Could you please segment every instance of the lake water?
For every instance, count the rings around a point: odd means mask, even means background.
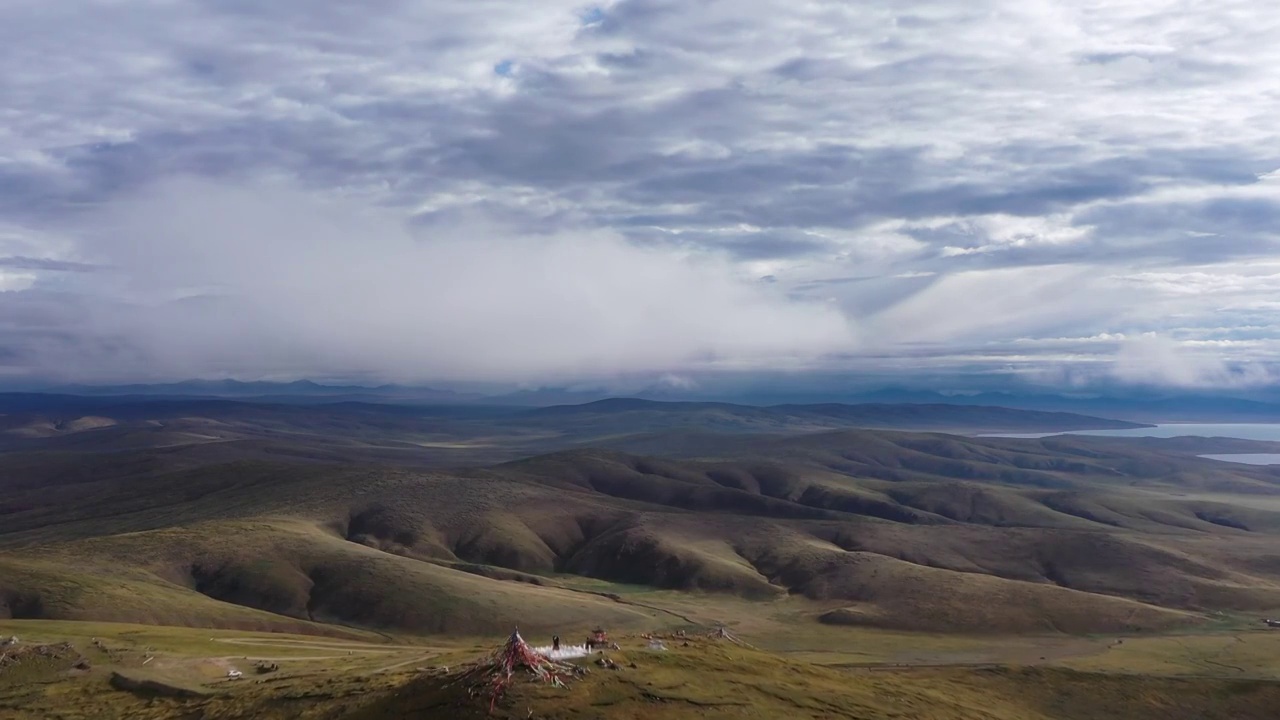
[[[1177,423],[1173,424],[1162,424],[1148,428],[1074,431],[1070,433],[1047,433],[993,434],[984,436],[991,437],[1024,438],[1033,439],[1067,434],[1092,436],[1169,438],[1188,436],[1233,438],[1246,440],[1280,442],[1280,423]],[[1201,456],[1211,459],[1257,465],[1280,465],[1280,453],[1253,453],[1249,454],[1217,454]]]
[[[1271,441],[1280,442],[1280,423],[1221,423],[1211,424],[1177,423],[1175,424],[1162,424],[1147,428],[1072,431],[1068,433],[1059,432],[1045,433],[1006,433],[983,435],[989,437],[1028,438],[1033,439],[1067,434],[1092,436],[1169,438],[1185,436],[1222,437],[1261,441]]]
[[[1280,465],[1280,454],[1276,454],[1259,453],[1257,454],[1215,454],[1201,455],[1200,457],[1227,462],[1233,462],[1254,465]]]

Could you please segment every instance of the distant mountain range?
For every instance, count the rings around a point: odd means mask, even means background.
[[[1199,421],[1204,422],[1280,422],[1280,402],[1198,394],[1177,394],[1153,397],[1075,397],[1046,394],[1025,394],[990,392],[972,395],[950,396],[935,392],[902,390],[885,390],[840,398],[840,402],[865,403],[870,402],[891,403],[975,405],[1097,415],[1141,422]]]
[[[874,428],[951,429],[1034,427],[1041,431],[1138,428],[1141,424],[1071,413],[950,404],[884,403],[842,404],[838,403],[773,405],[764,407],[710,402],[668,402],[629,398],[612,398],[583,404],[552,406],[529,411],[530,415],[545,419],[580,419],[598,426],[624,418],[635,424],[643,424],[644,416],[651,416],[662,425],[696,420],[699,425],[732,424],[736,426],[766,422],[783,423],[794,427],[809,424],[815,427],[840,426]]]
[[[723,402],[752,406],[844,404],[984,406],[1047,412],[1065,412],[1143,422],[1199,421],[1204,422],[1280,422],[1280,394],[1263,390],[1252,399],[1206,393],[1181,392],[1165,394],[1074,396],[1045,393],[987,392],[959,395],[929,391],[891,388],[852,393],[765,391],[730,392],[720,395],[655,387],[626,394],[641,400]],[[508,393],[483,394],[419,386],[388,384],[373,386],[323,384],[307,380],[284,383],[225,380],[190,380],[175,383],[116,385],[67,385],[42,387],[37,392],[92,397],[234,398],[283,403],[354,402],[430,405],[478,405],[528,407],[581,404],[608,399],[618,394],[604,390],[578,390],[552,387]]]

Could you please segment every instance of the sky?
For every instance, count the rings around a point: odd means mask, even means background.
[[[1280,10],[1255,0],[866,0],[624,0],[597,4],[556,0],[273,0],[6,0],[0,10],[0,385],[40,381],[107,383],[209,378],[541,385],[647,378],[680,389],[723,375],[861,376],[975,387],[1007,382],[1076,390],[1114,385],[1246,390],[1275,384],[1280,365]]]

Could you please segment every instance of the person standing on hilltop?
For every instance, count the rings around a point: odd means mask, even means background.
[[[558,635],[554,635],[552,639],[552,648],[553,652],[560,650],[560,639]]]

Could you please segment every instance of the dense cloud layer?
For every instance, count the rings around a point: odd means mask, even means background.
[[[1279,175],[1280,12],[1255,2],[1186,3],[1179,0],[929,0],[919,3],[623,0],[604,4],[496,0],[333,2],[17,0],[0,9],[0,371],[10,377],[110,380],[213,376],[548,381],[622,373],[677,373],[732,368],[1008,373],[1055,384],[1088,385],[1102,378],[1153,385],[1246,386],[1272,381],[1280,347]]]

